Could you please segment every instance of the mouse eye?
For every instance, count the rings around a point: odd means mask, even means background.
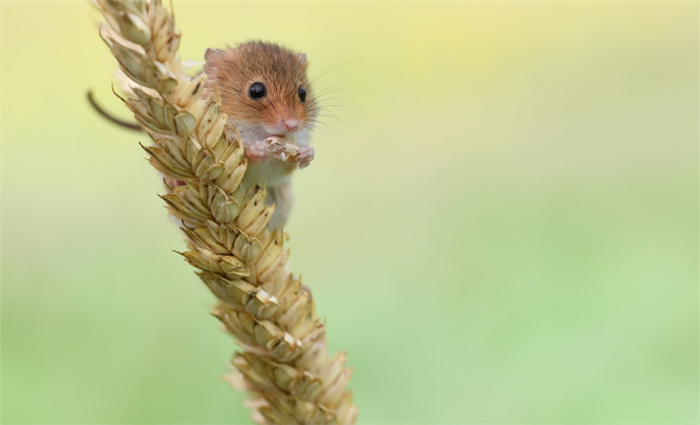
[[[265,97],[266,93],[266,88],[264,84],[259,82],[254,82],[250,87],[248,93],[250,97],[257,100],[262,98]]]
[[[302,86],[300,86],[298,90],[299,97],[301,101],[301,102],[305,102],[306,96],[306,91],[304,87]]]

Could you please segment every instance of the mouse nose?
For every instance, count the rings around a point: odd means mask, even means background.
[[[283,121],[283,126],[286,131],[294,131],[298,129],[300,124],[299,120],[291,119],[287,119]]]

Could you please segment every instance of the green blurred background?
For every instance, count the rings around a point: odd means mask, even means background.
[[[698,8],[696,2],[311,3],[175,2],[176,19],[183,34],[182,59],[202,60],[204,50],[253,38],[277,41],[307,53],[327,113],[315,135],[316,161],[295,176],[297,203],[289,228],[293,267],[312,288],[321,316],[326,316],[331,351],[347,350],[360,423],[697,422],[698,332],[697,248]],[[100,15],[85,2],[2,2],[2,422],[7,423],[250,423],[243,396],[219,380],[235,347],[208,312],[215,302],[187,264],[170,250],[183,250],[183,241],[156,195],[163,187],[137,143],[146,137],[108,125],[89,108],[83,94],[89,87],[113,113],[128,118],[127,110],[111,94],[112,59],[96,33]]]

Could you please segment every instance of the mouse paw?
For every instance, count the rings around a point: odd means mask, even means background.
[[[245,148],[245,156],[248,161],[254,163],[258,163],[266,160],[270,155],[272,153],[266,140],[261,140],[253,143]]]
[[[314,158],[314,149],[310,146],[301,146],[295,158],[296,163],[297,162],[300,169],[307,167]]]

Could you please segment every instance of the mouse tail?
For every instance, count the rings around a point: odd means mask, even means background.
[[[138,131],[142,131],[143,129],[140,124],[120,119],[112,115],[101,107],[96,101],[93,94],[91,90],[87,90],[87,99],[91,106],[103,117],[113,123],[122,127]]]

